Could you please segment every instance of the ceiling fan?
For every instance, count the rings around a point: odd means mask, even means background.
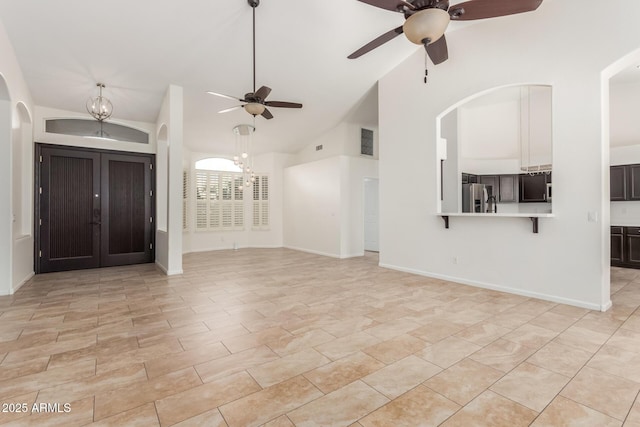
[[[537,10],[543,0],[471,0],[449,6],[449,0],[358,0],[364,3],[384,9],[404,14],[406,20],[404,24],[378,37],[354,52],[347,58],[355,59],[391,40],[402,33],[413,43],[425,46],[427,53],[435,65],[442,63],[448,59],[448,49],[444,33],[451,20],[458,21],[473,20],[504,16]]]
[[[218,111],[224,113],[243,108],[250,114],[254,116],[259,115],[267,119],[272,119],[274,115],[265,107],[294,108],[302,108],[302,104],[298,103],[279,101],[266,101],[267,96],[271,93],[271,87],[263,86],[256,90],[256,50],[255,11],[261,0],[247,0],[248,4],[252,7],[253,11],[253,92],[246,93],[243,98],[239,98],[210,91],[207,93],[221,97],[239,101],[245,104]]]

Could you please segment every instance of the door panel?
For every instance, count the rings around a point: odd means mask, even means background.
[[[151,240],[152,226],[151,220],[151,187],[150,158],[146,157],[115,154],[102,154],[102,208],[103,216],[102,223],[101,266],[108,266],[152,262]]]
[[[62,148],[38,144],[37,148],[39,156],[36,191],[37,199],[36,272],[40,273],[151,262],[155,259],[152,247],[155,227],[152,222],[153,196],[152,155],[123,154],[80,148]]]
[[[39,194],[41,208],[39,229],[40,235],[40,267],[37,272],[48,272],[99,267],[100,244],[99,227],[100,207],[98,195],[100,188],[100,166],[98,153],[82,152],[71,150],[43,147],[41,168],[40,185],[43,194]]]

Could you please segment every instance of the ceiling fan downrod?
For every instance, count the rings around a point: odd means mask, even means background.
[[[256,8],[260,5],[260,0],[247,0],[249,5],[252,7],[253,23],[252,31],[253,35],[252,43],[253,45],[253,92],[255,95],[256,89],[256,14],[255,16]]]

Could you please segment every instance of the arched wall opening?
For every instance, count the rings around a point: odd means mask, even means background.
[[[619,99],[620,89],[624,86],[625,95],[634,98],[634,111],[640,104],[630,91],[637,90],[632,86],[640,86],[640,79],[635,83],[627,83],[617,87],[612,87],[614,79],[628,79],[630,75],[638,72],[636,67],[640,62],[640,48],[625,55],[605,68],[601,74],[601,84],[602,98],[601,114],[603,173],[602,187],[603,201],[603,240],[602,256],[603,273],[607,278],[611,276],[612,250],[612,242],[616,238],[610,234],[611,226],[620,225],[630,225],[637,223],[637,219],[631,218],[635,209],[640,202],[626,201],[611,201],[611,165],[640,164],[640,144],[632,145],[621,145],[614,141],[613,136],[619,136],[621,123],[619,117],[613,117],[614,109],[621,104],[625,104],[625,100]],[[610,285],[602,289],[603,297],[610,297],[615,305],[624,304],[624,298],[616,298],[610,293],[620,290],[617,288],[612,290]],[[635,127],[635,116],[632,123]]]
[[[12,149],[11,145],[12,135],[12,104],[7,83],[4,77],[0,73],[0,182],[4,182],[5,185],[0,186],[0,295],[10,295],[12,288],[12,258],[13,254],[11,198],[12,167],[11,163],[12,157]]]
[[[17,125],[15,125],[13,131],[12,146],[13,154],[12,158],[13,176],[12,197],[14,226],[13,230],[15,238],[32,235],[33,193],[33,134],[32,117],[25,104],[19,101],[16,106],[17,116]]]

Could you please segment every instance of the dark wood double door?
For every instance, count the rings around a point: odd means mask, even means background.
[[[153,241],[155,227],[153,219],[153,155],[128,153],[126,154],[69,147],[37,145],[36,215],[36,272],[40,273],[153,262],[154,258]]]

